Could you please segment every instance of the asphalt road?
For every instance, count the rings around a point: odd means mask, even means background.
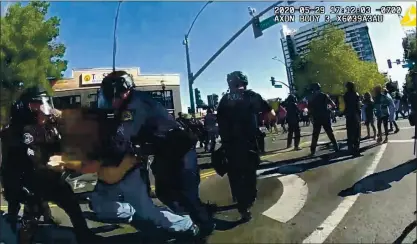
[[[203,169],[200,190],[202,200],[213,202],[221,206],[216,216],[217,230],[208,238],[209,243],[355,243],[361,242],[384,243],[393,243],[416,218],[413,213],[416,209],[416,175],[417,163],[413,154],[413,142],[411,138],[414,129],[409,126],[407,120],[399,120],[401,132],[391,135],[389,144],[378,145],[372,140],[364,140],[361,144],[362,152],[360,157],[352,157],[343,152],[335,153],[328,148],[326,134],[320,135],[321,144],[315,157],[308,157],[311,127],[302,127],[302,150],[297,152],[286,148],[285,134],[277,136],[273,135],[266,138],[266,147],[268,152],[263,158],[263,162],[258,171],[258,198],[252,209],[253,219],[248,223],[243,224],[239,222],[239,215],[232,202],[227,177],[222,178],[218,176],[207,166],[210,160],[204,153],[200,153],[199,163]],[[123,239],[124,234],[136,232],[133,228],[127,225],[109,225],[89,220],[89,226],[94,228],[104,236],[118,236],[120,242],[132,241],[136,239]],[[70,232],[62,228],[45,228],[38,233],[38,238],[72,239]],[[346,149],[345,140],[346,134],[342,120],[334,125],[335,134],[342,148]],[[53,214],[62,221],[62,226],[71,226],[69,219],[61,209],[53,206]],[[404,237],[403,243],[410,243],[417,239],[415,229]],[[88,206],[82,205],[83,210],[88,211]],[[2,210],[6,210],[4,204],[2,200]]]
[[[218,213],[216,217],[220,219],[224,231],[217,231],[209,239],[209,243],[368,243],[393,243],[416,218],[413,213],[416,209],[416,175],[417,163],[412,151],[413,145],[411,135],[414,130],[404,121],[398,122],[403,129],[397,134],[390,136],[391,143],[376,146],[374,141],[370,140],[361,142],[362,156],[354,158],[342,153],[336,155],[323,145],[317,157],[298,160],[287,160],[306,156],[309,152],[308,147],[298,152],[291,152],[271,158],[264,165],[268,170],[262,169],[257,172],[264,178],[258,180],[258,198],[252,210],[254,218],[250,223],[238,225],[239,216],[235,209]],[[201,192],[203,198],[216,202],[228,209],[232,202],[229,191],[227,179],[215,176],[202,183]],[[403,239],[403,243],[410,243],[417,239],[415,229]],[[340,139],[346,137],[345,133],[340,132],[335,134]],[[328,140],[326,136],[321,136],[320,140]],[[346,148],[342,140],[342,148]]]

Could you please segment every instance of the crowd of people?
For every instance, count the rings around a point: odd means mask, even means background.
[[[212,165],[219,175],[228,175],[233,200],[237,205],[243,223],[252,219],[250,210],[257,197],[257,179],[256,170],[261,162],[260,156],[265,150],[265,134],[258,129],[266,122],[272,125],[278,122],[288,134],[287,147],[300,151],[300,123],[305,122],[307,116],[313,127],[312,140],[310,148],[312,156],[316,153],[317,142],[322,127],[327,134],[336,152],[340,150],[332,129],[335,104],[328,94],[322,92],[320,84],[314,83],[307,101],[298,102],[296,96],[291,94],[281,103],[277,112],[258,93],[247,89],[248,77],[238,70],[227,75],[228,92],[221,98],[216,115],[209,109],[203,120],[186,119],[180,114],[175,120],[162,105],[144,93],[136,90],[131,76],[123,71],[115,71],[104,78],[98,96],[98,107],[94,109],[81,109],[72,113],[80,114],[77,120],[69,121],[66,113],[55,109],[46,93],[37,91],[28,92],[12,105],[10,125],[2,133],[2,149],[1,182],[8,205],[8,219],[12,232],[16,233],[18,221],[37,219],[42,216],[55,222],[47,202],[54,202],[67,213],[74,227],[74,232],[79,243],[101,243],[102,239],[90,230],[82,213],[77,196],[61,174],[69,170],[81,173],[97,173],[98,181],[94,190],[88,194],[91,208],[100,221],[128,223],[140,231],[143,237],[152,243],[167,237],[179,240],[202,240],[213,232],[216,226],[213,216],[217,206],[202,203],[199,196],[200,175],[197,159],[196,146],[199,141],[206,152],[211,153]],[[388,141],[388,125],[390,121],[398,132],[399,128],[395,122],[396,108],[395,101],[379,86],[375,87],[373,94],[365,93],[363,100],[355,90],[355,83],[347,82],[344,97],[346,107],[345,111],[349,150],[354,154],[359,154],[361,120],[365,121],[368,131],[373,127],[373,137],[380,142]],[[91,145],[82,149],[82,156],[72,160],[62,160],[51,164],[52,157],[63,156],[63,146],[82,147],[77,143],[68,144],[69,133],[83,134],[84,145]],[[143,162],[148,155],[155,156],[151,166],[155,181],[155,195],[164,206],[156,205],[151,198],[148,167]],[[410,94],[411,113],[407,110],[410,123],[416,123],[417,87],[414,83],[414,92]],[[27,208],[22,220],[18,218],[21,203]],[[221,146],[216,150],[216,138],[221,138]],[[378,134],[374,125],[374,115],[377,121]],[[1,232],[0,241],[8,239]],[[385,130],[384,139],[381,129],[382,124]]]

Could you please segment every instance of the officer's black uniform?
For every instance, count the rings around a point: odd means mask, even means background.
[[[214,225],[199,197],[198,187],[200,182],[199,171],[194,147],[197,140],[191,134],[184,131],[181,127],[162,105],[145,93],[135,90],[133,80],[123,71],[114,71],[103,80],[99,94],[98,105],[99,109],[115,109],[115,118],[120,117],[120,121],[112,131],[114,135],[107,146],[112,156],[107,160],[109,164],[121,162],[124,155],[131,153],[131,146],[133,142],[140,146],[138,153],[142,153],[154,155],[154,161],[151,166],[152,171],[155,177],[156,195],[161,201],[175,212],[189,212],[193,221],[201,226],[201,230],[211,233],[214,229]]]
[[[360,144],[361,120],[361,104],[359,94],[355,90],[355,85],[351,82],[346,83],[347,92],[343,95],[345,105],[345,109],[344,113],[346,118],[347,139],[348,145],[348,149],[354,154],[359,154]]]
[[[292,146],[292,141],[294,135],[294,145],[296,150],[299,150],[300,139],[301,137],[299,124],[300,120],[300,111],[297,105],[297,100],[295,96],[291,94],[288,97],[284,103],[287,113],[286,119],[288,123],[288,131],[287,146],[288,148]]]
[[[311,155],[315,154],[318,140],[322,126],[325,131],[334,147],[335,151],[339,151],[339,148],[332,129],[331,124],[331,118],[330,111],[327,106],[334,103],[333,102],[328,95],[320,91],[321,87],[319,83],[314,83],[311,87],[313,93],[310,97],[308,104],[309,113],[312,117],[313,126],[313,130],[311,146]]]
[[[89,229],[80,209],[78,201],[69,184],[62,178],[60,173],[50,169],[46,166],[50,156],[59,149],[58,139],[59,135],[56,128],[46,120],[47,124],[38,124],[42,117],[48,119],[43,112],[46,107],[44,102],[47,97],[43,94],[38,94],[35,89],[30,89],[23,94],[20,100],[14,103],[11,111],[12,117],[10,137],[7,140],[7,149],[3,150],[2,177],[2,184],[5,190],[4,195],[8,203],[8,212],[13,216],[17,216],[20,207],[20,203],[28,203],[31,207],[38,206],[44,206],[41,214],[46,215],[50,214],[49,207],[45,204],[49,201],[54,202],[68,214],[74,227],[75,234],[79,242],[89,242],[93,241],[93,234]]]
[[[243,219],[248,220],[251,218],[249,210],[256,198],[257,193],[256,184],[256,169],[260,162],[258,151],[257,137],[259,133],[257,122],[257,117],[260,112],[266,113],[271,111],[272,109],[268,103],[262,99],[260,95],[250,90],[246,90],[247,78],[241,72],[237,71],[228,75],[227,79],[231,90],[227,94],[223,96],[219,104],[217,114],[219,131],[222,142],[222,146],[225,150],[228,163],[228,175],[233,194],[237,201],[239,211],[242,215]]]

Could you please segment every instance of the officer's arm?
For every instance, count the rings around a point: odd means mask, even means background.
[[[269,120],[271,120],[275,118],[276,116],[275,112],[269,103],[262,98],[262,96],[256,93],[255,92],[254,98],[255,96],[255,105],[257,112],[267,114]]]
[[[332,99],[330,98],[328,94],[326,94],[327,105],[328,104],[330,104],[334,109],[336,106],[336,105]]]

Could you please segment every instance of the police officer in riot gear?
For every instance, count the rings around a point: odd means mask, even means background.
[[[318,140],[322,126],[331,141],[335,151],[339,151],[339,147],[334,135],[331,125],[331,112],[328,106],[335,107],[335,103],[330,99],[329,95],[321,91],[321,85],[318,83],[311,84],[311,89],[312,93],[309,100],[308,107],[310,114],[312,118],[313,126],[313,130],[311,146],[311,154],[313,155],[315,154]]]
[[[249,210],[256,198],[257,193],[256,184],[256,170],[260,162],[258,142],[257,140],[259,131],[257,121],[257,117],[259,113],[268,113],[270,119],[274,118],[275,114],[271,107],[260,95],[253,91],[246,89],[248,84],[247,76],[240,71],[236,71],[227,75],[227,80],[230,91],[222,97],[218,107],[217,116],[220,136],[228,163],[227,170],[232,192],[237,201],[238,206],[238,210],[242,217],[242,220],[248,221],[252,218]]]
[[[98,109],[114,109],[115,116],[120,118],[115,137],[119,137],[125,145],[133,142],[139,146],[139,154],[149,154],[154,155],[154,160],[151,166],[155,178],[156,196],[173,211],[177,213],[189,212],[191,218],[200,228],[200,233],[206,235],[211,233],[214,229],[214,223],[199,198],[199,188],[200,178],[197,157],[194,147],[196,140],[191,134],[182,129],[179,125],[163,106],[147,94],[134,89],[135,86],[132,77],[123,71],[115,71],[106,76],[102,83],[98,98]],[[120,157],[128,152],[123,147],[114,144]],[[148,149],[143,150],[146,144]]]
[[[53,115],[54,110],[51,98],[37,88],[29,88],[21,95],[20,99],[13,104],[11,110],[11,115],[10,132],[2,143],[3,161],[1,169],[2,180],[2,184],[5,190],[4,195],[8,203],[8,211],[11,216],[17,216],[21,203],[25,203],[30,210],[25,211],[26,215],[31,215],[36,214],[39,216],[30,216],[30,218],[36,218],[43,214],[45,219],[52,219],[51,212],[47,203],[49,201],[54,202],[68,214],[74,227],[75,234],[79,242],[89,243],[98,239],[94,235],[89,229],[81,211],[77,198],[73,192],[70,185],[61,177],[61,172],[56,171],[47,165],[51,156],[60,152],[59,145],[60,136],[56,127]],[[11,226],[15,226],[15,219]]]

